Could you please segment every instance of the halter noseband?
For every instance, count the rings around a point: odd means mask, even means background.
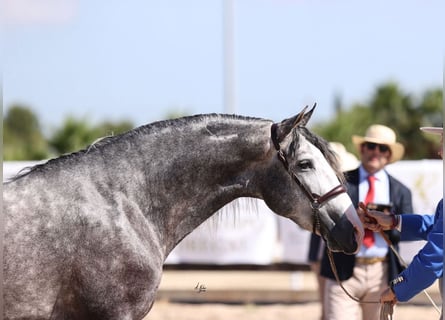
[[[320,231],[320,218],[319,209],[326,203],[337,196],[347,191],[345,186],[341,184],[335,187],[323,195],[319,195],[311,192],[299,179],[295,173],[289,168],[289,164],[287,160],[286,156],[281,148],[277,139],[277,125],[278,124],[274,123],[271,128],[271,137],[275,148],[277,152],[278,159],[281,161],[285,168],[309,200],[310,200],[314,218],[313,228],[313,232]]]

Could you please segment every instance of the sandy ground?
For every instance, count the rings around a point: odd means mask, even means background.
[[[256,305],[252,304],[242,305],[210,304],[186,304],[170,303],[162,301],[157,301],[149,314],[144,320],[226,320],[230,319],[257,320],[294,320],[298,319],[313,320],[320,320],[320,307],[318,303],[307,303],[288,305],[277,304],[269,305]],[[393,319],[408,320],[431,319],[439,319],[439,315],[432,306],[422,306],[404,305],[398,306],[394,309]]]
[[[143,320],[225,320],[232,319],[255,320],[295,320],[299,319],[312,320],[319,320],[321,312],[320,305],[317,299],[317,286],[315,277],[312,272],[291,272],[225,271],[221,272],[205,271],[169,271],[164,274],[158,294],[158,298],[149,314]],[[401,304],[395,307],[393,318],[395,320],[439,319],[439,315],[422,294],[408,304]],[[436,283],[427,290],[434,298],[440,304],[440,294]],[[200,284],[205,285],[207,291],[199,293],[196,288]],[[264,303],[257,303],[260,299]]]

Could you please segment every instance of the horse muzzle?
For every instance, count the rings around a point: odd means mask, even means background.
[[[359,250],[361,244],[363,240],[364,232],[363,226],[353,206],[351,205],[337,222],[327,235],[327,245],[330,250],[336,252],[343,252],[346,254],[356,254]]]

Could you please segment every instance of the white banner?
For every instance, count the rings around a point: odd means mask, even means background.
[[[225,207],[202,224],[183,240],[172,252],[165,263],[220,264],[254,264],[265,265],[276,262],[278,239],[277,216],[266,206],[264,202],[249,198],[240,198]]]
[[[421,160],[417,161],[400,161],[387,166],[387,171],[407,186],[411,190],[413,199],[413,207],[414,213],[423,214],[433,214],[439,201],[443,198],[443,160]],[[400,253],[403,259],[408,263],[412,260],[412,258],[424,245],[425,241],[417,241],[413,242],[400,242]]]
[[[166,262],[172,264],[185,263],[200,264],[252,264],[265,265],[277,262],[285,262],[301,264],[307,263],[307,257],[310,233],[300,228],[294,223],[288,219],[276,216],[261,200],[242,198],[224,207],[221,212],[215,215],[206,221],[183,240],[171,253]],[[409,187],[412,191],[414,212],[422,214],[433,214],[436,206],[443,194],[443,160],[421,160],[419,161],[400,161],[387,167],[388,172]],[[401,254],[406,262],[410,262],[414,254],[424,245],[422,241],[416,242],[402,242],[400,246]],[[36,164],[35,162],[3,162],[3,181],[12,176],[24,167]]]

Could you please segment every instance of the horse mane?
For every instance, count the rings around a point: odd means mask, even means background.
[[[14,176],[7,180],[6,183],[14,181],[30,174],[30,173],[42,171],[65,161],[69,161],[82,156],[97,149],[100,149],[112,143],[140,135],[148,135],[168,127],[179,128],[191,124],[214,119],[223,120],[236,120],[259,121],[272,121],[265,119],[232,114],[223,114],[212,113],[208,114],[201,114],[172,119],[162,120],[158,121],[135,128],[123,133],[116,135],[105,136],[97,139],[92,143],[81,150],[70,153],[64,154],[40,164],[34,166],[26,167],[21,170]]]
[[[221,120],[239,120],[256,121],[273,122],[270,120],[260,118],[244,116],[232,114],[222,114],[213,113],[209,114],[201,114],[172,119],[158,121],[145,125],[139,127],[117,135],[107,136],[98,139],[83,149],[51,159],[46,162],[30,167],[24,168],[6,182],[11,182],[19,179],[31,173],[45,170],[62,162],[69,161],[82,156],[97,149],[100,149],[110,144],[139,135],[148,135],[168,127],[178,128],[194,123],[216,119]],[[327,141],[313,133],[304,126],[298,126],[294,133],[293,139],[294,143],[290,146],[292,154],[298,150],[298,133],[302,134],[309,141],[320,150],[335,172],[340,181],[344,184],[345,180],[344,175],[340,168],[340,163],[330,147]]]

